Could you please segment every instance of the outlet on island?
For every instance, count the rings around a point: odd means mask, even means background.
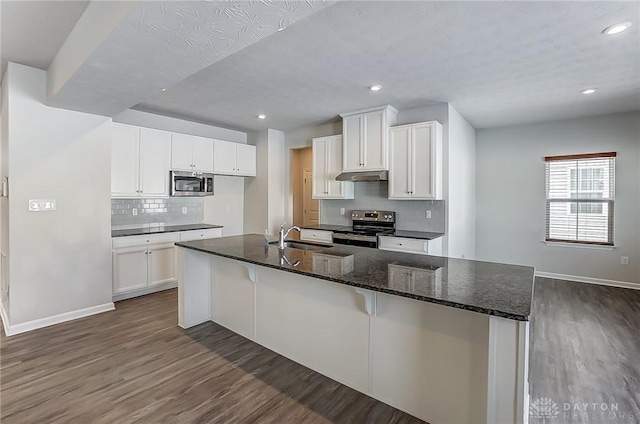
[[[427,219],[431,219],[431,210],[426,210],[425,213],[425,218]]]

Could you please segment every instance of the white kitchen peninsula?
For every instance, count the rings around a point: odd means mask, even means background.
[[[528,410],[528,323],[533,285],[533,268],[385,251],[347,246],[317,247],[307,250],[264,246],[262,235],[246,235],[179,243],[179,326],[188,328],[211,320],[278,353],[359,391],[431,423],[526,423]]]

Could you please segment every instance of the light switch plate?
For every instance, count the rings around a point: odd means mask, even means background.
[[[29,199],[29,211],[38,212],[48,211],[52,211],[56,210],[56,203],[55,199]]]

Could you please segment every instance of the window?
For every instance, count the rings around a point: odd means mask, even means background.
[[[607,245],[613,245],[613,237],[615,152],[590,154],[545,157],[546,169],[546,241]]]

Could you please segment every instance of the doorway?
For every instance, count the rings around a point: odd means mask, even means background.
[[[303,226],[318,225],[319,223],[319,200],[312,198],[312,169],[303,169]]]
[[[312,198],[312,147],[291,150],[292,159],[291,174],[293,201],[293,225],[302,226],[316,225],[319,224],[319,200]],[[297,233],[292,232],[295,236],[297,237]]]

